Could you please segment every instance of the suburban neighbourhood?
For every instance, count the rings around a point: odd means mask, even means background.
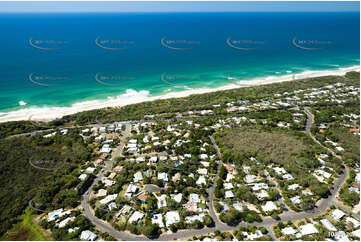
[[[45,204],[42,195],[34,197],[28,205],[39,215],[39,223],[43,229],[50,231],[56,240],[78,239],[86,241],[105,240],[188,240],[207,241],[230,240],[234,241],[249,240],[316,240],[343,241],[360,239],[360,171],[355,148],[359,154],[359,144],[350,144],[353,139],[358,140],[360,135],[359,88],[345,81],[326,85],[277,93],[262,98],[244,99],[214,104],[204,109],[192,109],[181,113],[154,115],[145,115],[143,120],[135,120],[106,123],[99,122],[80,127],[66,127],[42,131],[33,135],[43,140],[53,140],[72,135],[77,136],[90,152],[91,158],[74,169],[68,175],[67,192],[56,199],[65,200],[64,207]],[[42,169],[41,163],[32,162],[33,169]]]

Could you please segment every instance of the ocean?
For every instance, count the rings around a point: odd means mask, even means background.
[[[200,88],[215,88],[229,84],[260,78],[295,75],[309,71],[330,70],[360,65],[360,30],[359,13],[162,13],[60,14],[0,14],[0,27],[2,38],[0,38],[0,115],[5,116],[11,113],[28,112],[32,110],[50,111],[57,107],[67,108],[78,107],[85,103],[102,101],[111,98],[118,98],[120,104],[125,100],[151,97]]]

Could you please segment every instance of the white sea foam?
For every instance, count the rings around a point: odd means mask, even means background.
[[[125,93],[115,97],[108,97],[107,99],[86,101],[75,103],[69,107],[50,107],[46,106],[38,107],[28,107],[16,111],[12,111],[0,116],[0,122],[23,120],[27,120],[31,117],[32,120],[38,120],[47,121],[51,120],[79,112],[84,111],[108,107],[112,107],[121,106],[159,99],[175,98],[188,96],[194,94],[199,94],[232,89],[241,87],[239,85],[233,84],[230,80],[230,84],[216,88],[195,88],[178,92],[170,92],[163,95],[151,96],[149,91],[145,90],[138,91],[130,89],[126,90]],[[290,81],[294,79],[302,79],[306,78],[330,75],[343,75],[347,72],[352,71],[360,71],[360,66],[351,66],[353,67],[339,68],[335,70],[306,71],[296,74],[288,74],[280,76],[269,76],[239,81],[244,86],[249,86],[260,85]]]

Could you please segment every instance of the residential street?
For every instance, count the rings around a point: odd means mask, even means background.
[[[299,220],[321,214],[331,205],[332,205],[337,193],[348,175],[348,170],[346,167],[345,171],[340,175],[336,181],[329,197],[321,201],[317,208],[307,212],[303,212],[299,213],[291,211],[287,211],[282,215],[280,220],[276,220],[268,217],[261,222],[248,223],[242,222],[236,227],[229,226],[218,219],[214,210],[213,201],[214,192],[216,184],[215,182],[218,176],[218,174],[214,177],[213,184],[208,190],[210,202],[208,203],[210,216],[211,216],[215,223],[215,227],[211,228],[204,227],[203,229],[195,230],[196,229],[179,231],[175,233],[163,234],[155,240],[166,240],[183,239],[210,233],[217,230],[222,231],[231,231],[241,227],[250,225],[257,226],[265,226],[269,231],[272,238],[275,239],[270,229],[271,226],[276,224],[280,221]],[[128,232],[119,231],[115,229],[109,224],[98,218],[93,214],[89,204],[91,186],[83,196],[81,203],[84,210],[84,215],[97,227],[103,231],[108,233],[117,239],[122,240],[150,240],[144,236],[139,236],[131,234]],[[111,162],[107,164],[106,170],[110,170],[115,157],[119,156],[125,145],[126,138],[130,136],[130,124],[127,124],[123,137],[119,145],[114,152]],[[334,154],[331,150],[324,146],[314,138],[310,130],[314,121],[313,115],[306,108],[305,112],[307,115],[306,133],[317,143]],[[217,152],[218,157],[220,161],[218,165],[222,164],[220,151],[212,136],[209,136]],[[97,176],[93,183],[94,184],[104,176],[104,171]],[[337,156],[335,157],[339,158],[341,157]]]

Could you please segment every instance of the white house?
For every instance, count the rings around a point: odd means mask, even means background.
[[[336,227],[327,219],[324,219],[320,220],[320,221],[325,228],[330,231],[337,231]]]
[[[336,209],[331,213],[331,217],[335,219],[337,221],[341,220],[342,218],[345,214],[344,212],[338,209]]]
[[[270,211],[277,210],[277,206],[271,201],[268,201],[265,205],[261,206],[264,212],[266,212]]]
[[[163,214],[154,214],[152,217],[152,223],[154,224],[158,224],[159,228],[163,228],[164,226],[162,215]]]
[[[135,211],[129,219],[128,221],[129,223],[136,222],[144,217],[144,214],[140,212],[136,211]]]
[[[180,222],[180,217],[178,211],[171,211],[167,212],[165,216],[166,218],[166,226],[168,227],[172,224]]]
[[[314,225],[310,223],[307,224],[302,226],[300,226],[300,231],[302,236],[307,235],[318,233],[318,231]]]
[[[94,233],[88,230],[84,230],[86,231],[82,231],[80,237],[81,240],[94,241],[97,239],[97,235]]]

